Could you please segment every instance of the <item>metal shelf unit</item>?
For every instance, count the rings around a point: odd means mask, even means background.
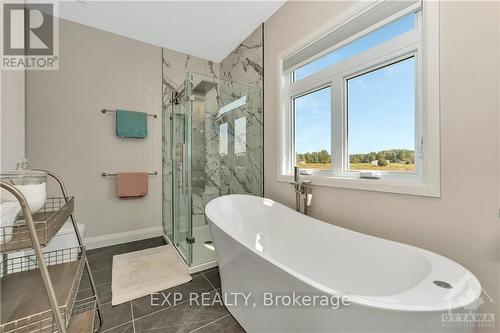
[[[51,171],[41,170],[57,181],[61,189],[63,198],[49,198],[40,212],[32,215],[27,202],[22,193],[13,185],[0,181],[0,187],[10,192],[20,203],[24,220],[19,220],[14,227],[2,228],[0,235],[4,241],[0,246],[0,254],[2,258],[0,269],[1,302],[0,333],[24,333],[37,332],[48,333],[57,332],[84,333],[99,332],[103,323],[101,309],[97,295],[97,291],[86,255],[85,248],[73,213],[74,207],[74,198],[68,196],[63,181]],[[68,218],[70,218],[79,243],[78,247],[47,252],[43,252],[41,247],[50,241]],[[82,276],[86,268],[94,296],[78,301],[76,297]],[[94,322],[97,313],[99,324],[96,328]],[[24,253],[18,253],[22,250],[28,250]]]
[[[36,213],[32,215],[33,220],[39,242],[41,246],[45,246],[54,236],[71,215],[74,209],[74,197],[57,197],[55,198],[47,198],[46,202],[42,208]],[[31,249],[33,246],[28,228],[23,218],[19,218],[16,222],[15,226],[11,227],[0,227],[0,238],[2,241],[0,245],[0,253]]]

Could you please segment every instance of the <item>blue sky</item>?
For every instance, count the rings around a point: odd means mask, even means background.
[[[349,153],[365,153],[396,148],[414,149],[415,85],[414,87],[415,61],[411,58],[393,65],[359,76],[348,81],[348,137]],[[331,91],[329,87],[301,97],[295,100],[296,123],[296,152],[301,153],[317,151],[324,149],[331,152],[330,110],[331,104]],[[346,58],[363,51],[404,32],[411,30],[414,26],[414,15],[408,15],[333,52],[295,71],[295,79],[299,80],[321,69],[332,65]]]
[[[349,153],[364,153],[386,149],[401,148],[414,150],[415,142],[415,113],[414,109],[415,103],[415,86],[414,82],[415,64],[414,57],[404,61],[352,79],[348,81],[348,145]]]
[[[296,99],[295,100],[296,131],[295,136],[296,151],[299,153],[318,151],[324,149],[331,153],[330,145],[331,137],[331,116],[330,112],[331,102],[331,89],[328,87],[323,89]]]

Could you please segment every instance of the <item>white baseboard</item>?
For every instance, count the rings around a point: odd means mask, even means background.
[[[153,227],[135,230],[124,232],[92,237],[85,238],[84,242],[86,246],[86,249],[92,249],[134,241],[155,237],[163,236],[163,231],[161,226]]]

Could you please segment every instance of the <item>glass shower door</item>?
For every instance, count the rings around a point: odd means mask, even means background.
[[[205,219],[205,208],[208,202],[219,196],[234,193],[245,193],[262,196],[263,166],[262,151],[263,137],[261,88],[244,85],[194,73],[188,73],[184,86],[186,90],[165,100],[164,138],[164,229],[167,236],[190,267],[213,263],[217,258],[210,228]]]
[[[173,240],[175,245],[189,266],[192,260],[192,240],[191,205],[191,104],[188,98],[181,96],[175,100],[173,104],[172,122],[172,156],[173,188],[172,198],[173,204],[172,216],[173,224]]]
[[[207,203],[218,196],[236,193],[243,193],[262,196],[262,150],[263,131],[262,120],[261,91],[260,87],[254,87],[218,79],[195,73],[189,73],[186,83],[187,91],[190,97],[191,119],[191,193],[192,207],[191,216],[192,234],[194,242],[191,249],[192,258],[191,262],[192,266],[202,265],[216,260],[216,254],[210,228],[205,219],[204,210]]]

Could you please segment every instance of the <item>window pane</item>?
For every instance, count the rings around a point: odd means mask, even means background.
[[[236,118],[234,125],[234,141],[235,139],[234,146],[234,150],[236,155],[242,154],[246,153],[246,117],[241,117],[237,119]]]
[[[327,87],[322,89],[294,99],[295,127],[295,141],[296,163],[301,168],[327,169],[331,169],[331,87]]]
[[[219,127],[219,154],[223,156],[227,155],[228,153],[228,124],[226,123],[222,123]]]
[[[347,85],[349,170],[376,170],[410,172],[415,171],[415,57],[407,59],[348,80]]]
[[[339,62],[369,49],[402,34],[414,29],[416,20],[416,13],[411,13],[368,34],[310,63],[305,65],[294,71],[294,81],[300,80],[320,70],[333,65]]]

